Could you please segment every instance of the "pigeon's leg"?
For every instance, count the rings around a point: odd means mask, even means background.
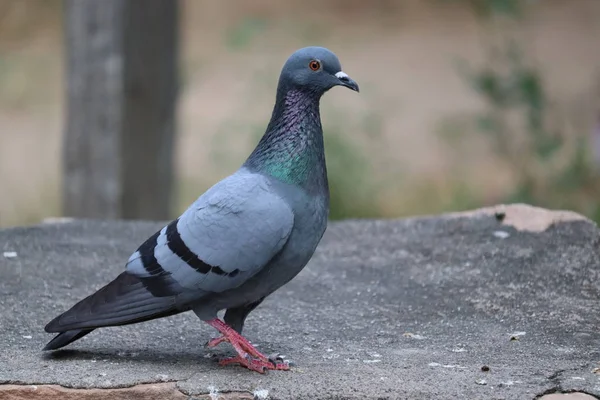
[[[238,356],[231,358],[227,358],[220,361],[220,365],[227,365],[233,363],[238,363],[249,369],[263,373],[266,369],[277,370],[289,370],[289,365],[285,363],[275,363],[270,361],[267,357],[262,354],[243,337],[232,328],[217,318],[205,322],[215,328],[223,335],[224,339],[218,342],[227,341],[232,345],[238,354]]]
[[[222,338],[213,339],[213,341],[224,342],[229,342],[237,350],[239,355],[244,355],[247,353],[263,361],[268,361],[267,357],[263,355],[242,336],[229,326],[217,318],[206,322],[216,329],[223,335]],[[242,353],[239,353],[241,349]]]
[[[238,307],[232,308],[227,309],[224,318],[224,322],[228,325],[239,334],[241,335],[244,326],[245,320],[251,311],[253,311],[264,299],[264,297],[252,303]],[[224,336],[219,336],[221,337],[211,339],[206,345],[208,347],[215,347],[222,343],[227,341],[227,338]]]

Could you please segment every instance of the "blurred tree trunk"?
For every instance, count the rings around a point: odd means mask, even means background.
[[[167,219],[170,211],[174,176],[173,163],[173,152],[175,136],[175,111],[178,88],[177,76],[178,38],[177,22],[178,4],[177,0],[65,0],[65,24],[67,100],[67,120],[64,138],[64,156],[63,211],[65,215],[78,217]]]

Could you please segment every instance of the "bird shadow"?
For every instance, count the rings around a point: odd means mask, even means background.
[[[42,359],[46,361],[55,361],[59,362],[72,361],[89,361],[94,362],[98,360],[106,362],[130,362],[160,364],[199,365],[199,364],[212,365],[217,362],[220,358],[233,355],[234,354],[226,349],[211,349],[211,351],[172,351],[150,350],[146,348],[128,348],[127,350],[105,349],[92,350],[74,349],[57,350],[42,354]]]

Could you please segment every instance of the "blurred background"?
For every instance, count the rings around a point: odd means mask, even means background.
[[[596,0],[370,0],[236,1],[180,0],[177,20],[179,89],[175,112],[174,166],[168,214],[173,218],[213,183],[238,169],[264,131],[272,108],[279,71],[287,57],[300,46],[323,45],[337,53],[345,71],[360,84],[361,94],[334,89],[322,99],[322,116],[332,197],[331,218],[394,217],[459,210],[505,202],[525,202],[543,207],[574,209],[600,222],[600,2]],[[65,26],[76,23],[74,13],[67,21],[64,2],[57,0],[0,0],[0,223],[2,227],[34,223],[44,218],[70,214],[63,205],[65,120],[79,110],[68,110],[68,89],[69,60]],[[140,193],[152,202],[153,192]]]

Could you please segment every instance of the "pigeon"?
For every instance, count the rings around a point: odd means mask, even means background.
[[[329,212],[329,194],[320,111],[320,100],[323,94],[335,86],[343,86],[359,93],[359,85],[343,72],[338,57],[328,49],[321,47],[306,47],[296,51],[285,61],[278,83],[274,108],[265,132],[256,147],[239,169],[207,190],[177,218],[152,235],[131,254],[122,273],[109,283],[45,325],[45,332],[58,333],[43,350],[59,349],[83,337],[98,328],[138,323],[190,311],[222,335],[207,342],[209,348],[227,341],[238,355],[219,360],[220,365],[236,364],[261,373],[271,370],[289,370],[289,363],[263,355],[242,335],[246,317],[268,296],[294,278],[310,260],[326,229]],[[217,313],[224,310],[222,321]]]

